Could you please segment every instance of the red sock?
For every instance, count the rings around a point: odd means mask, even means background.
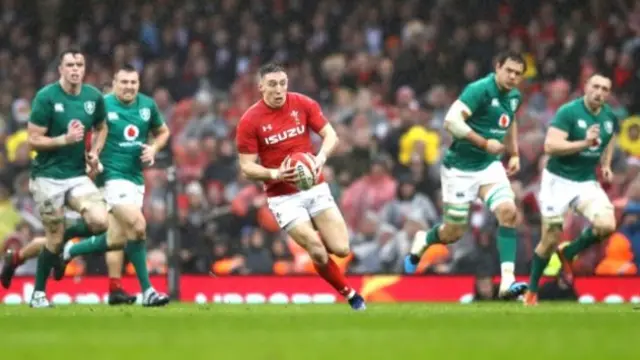
[[[119,278],[110,278],[109,281],[109,291],[116,291],[122,289],[121,279]]]
[[[19,251],[16,251],[13,255],[13,260],[12,258],[13,264],[16,268],[24,263],[24,260]]]
[[[326,281],[338,292],[342,295],[346,297],[352,296],[354,292],[352,288],[348,285],[346,277],[342,274],[339,268],[333,260],[330,257],[328,263],[324,265],[321,265],[314,263],[314,266],[319,275]]]

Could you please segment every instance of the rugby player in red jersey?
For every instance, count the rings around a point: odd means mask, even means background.
[[[288,78],[284,68],[276,64],[266,64],[259,71],[259,89],[263,97],[245,112],[239,122],[236,133],[236,142],[241,170],[249,179],[264,181],[268,198],[268,205],[279,225],[295,241],[308,252],[319,275],[346,299],[354,310],[362,310],[366,308],[364,300],[349,284],[337,265],[328,254],[345,257],[350,253],[348,231],[344,220],[330,192],[329,188],[320,175],[321,168],[339,141],[335,131],[325,118],[317,102],[304,95],[288,91]],[[298,178],[292,168],[285,168],[282,164],[286,157],[297,152],[312,154],[314,150],[311,140],[311,131],[318,133],[324,139],[321,148],[313,158],[315,172],[318,178],[316,185],[307,190],[300,190],[293,184]]]

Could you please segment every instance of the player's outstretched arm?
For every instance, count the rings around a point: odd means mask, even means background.
[[[594,144],[591,138],[575,141],[567,141],[568,133],[565,131],[555,127],[551,126],[548,131],[545,139],[544,148],[546,154],[553,156],[565,156],[581,152]],[[596,131],[591,129],[588,131]]]
[[[469,107],[459,99],[452,104],[445,116],[444,128],[456,138],[467,140],[476,146],[492,153],[500,153],[505,150],[503,145],[496,141],[490,141],[481,136],[472,129],[466,122],[472,113]]]

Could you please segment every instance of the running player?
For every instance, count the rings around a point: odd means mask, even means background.
[[[143,164],[153,165],[156,152],[166,145],[170,134],[161,114],[152,98],[139,93],[139,75],[133,66],[127,65],[116,72],[113,83],[114,93],[105,96],[109,131],[104,149],[99,157],[104,169],[98,176],[97,183],[104,186],[103,191],[109,207],[109,228],[107,233],[90,237],[76,244],[69,243],[65,246],[63,257],[66,262],[74,257],[91,253],[100,253],[123,248],[136,271],[143,295],[142,302],[144,306],[161,306],[169,303],[169,296],[156,291],[151,285],[146,264],[146,222],[142,212],[144,193],[144,179],[142,171]],[[153,134],[153,142],[148,144],[149,134]]]
[[[548,131],[544,145],[545,151],[550,157],[542,175],[539,198],[541,213],[543,218],[541,239],[534,252],[530,277],[530,289],[524,296],[525,305],[536,305],[538,288],[540,278],[559,242],[565,216],[569,210],[573,210],[587,219],[592,226],[583,231],[579,237],[557,252],[563,264],[563,274],[572,282],[571,262],[576,255],[590,246],[608,237],[616,228],[614,208],[608,197],[596,179],[595,168],[600,165],[604,180],[608,182],[612,180],[611,162],[615,144],[614,137],[620,126],[610,106],[606,102],[611,90],[612,81],[602,74],[596,73],[590,77],[585,86],[585,95],[560,107]]]
[[[348,300],[353,310],[365,310],[365,300],[348,284],[347,280],[329,254],[345,257],[350,253],[347,227],[326,183],[320,183],[305,191],[299,191],[291,182],[296,180],[295,171],[280,166],[287,156],[295,152],[312,153],[311,130],[319,134],[323,139],[322,147],[314,158],[316,175],[333,151],[338,141],[335,131],[325,118],[317,102],[303,95],[287,91],[288,77],[283,67],[275,64],[266,64],[259,70],[259,89],[263,97],[244,113],[237,127],[236,140],[241,170],[250,179],[264,181],[268,198],[268,205],[279,225],[295,241],[308,252],[319,275]]]
[[[35,285],[30,305],[37,308],[51,306],[45,295],[47,277],[51,270],[59,261],[59,253],[62,248],[65,229],[64,222],[64,205],[81,214],[82,220],[77,223],[76,229],[78,234],[87,234],[104,232],[107,227],[107,210],[103,197],[92,181],[85,174],[86,166],[96,170],[98,166],[98,156],[104,144],[107,132],[105,107],[102,95],[98,89],[83,83],[85,68],[85,60],[83,54],[75,50],[67,50],[60,55],[58,68],[60,75],[59,81],[48,85],[38,91],[33,101],[28,127],[28,143],[38,153],[32,164],[30,188],[38,207],[45,229],[47,241],[38,258]],[[86,149],[84,140],[85,129],[94,128],[94,139],[91,149]]]
[[[499,293],[502,298],[513,299],[524,293],[527,287],[526,283],[516,282],[514,273],[517,244],[516,233],[516,207],[513,193],[507,176],[519,171],[520,165],[518,153],[516,113],[522,101],[521,94],[516,88],[522,79],[526,64],[520,54],[510,52],[498,55],[495,67],[495,72],[468,85],[446,114],[445,126],[455,139],[444,157],[441,171],[442,193],[444,205],[444,223],[435,226],[427,232],[421,231],[416,234],[409,254],[405,259],[405,272],[414,273],[422,255],[429,246],[438,243],[451,243],[457,241],[467,230],[468,217],[471,203],[479,197],[496,216],[499,224],[497,242],[501,265],[501,279]],[[510,155],[506,172],[500,160],[505,150]]]

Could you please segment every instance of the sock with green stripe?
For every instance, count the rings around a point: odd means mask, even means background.
[[[127,256],[133,265],[135,269],[137,277],[143,293],[148,289],[152,287],[149,276],[146,260],[146,245],[144,240],[130,240],[125,247],[125,252]]]
[[[591,246],[599,241],[599,237],[593,233],[593,228],[589,227],[582,232],[579,236],[562,250],[562,252],[566,259],[570,261],[578,254]]]
[[[544,258],[534,252],[532,260],[532,266],[530,276],[529,286],[529,290],[534,293],[537,293],[539,289],[539,285],[540,279],[546,267],[550,260],[550,258]]]

